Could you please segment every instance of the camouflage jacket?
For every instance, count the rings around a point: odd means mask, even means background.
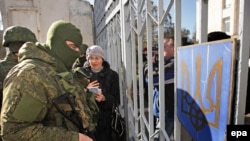
[[[18,62],[17,56],[16,56],[9,52],[3,60],[0,60],[0,102],[1,100],[0,110],[1,112],[2,105],[3,89],[3,83],[6,76],[11,68],[15,66]],[[0,141],[2,141],[2,139],[0,139]]]
[[[53,103],[56,99],[64,94],[68,95],[69,97],[68,101],[72,102],[77,115],[81,121],[83,127],[92,132],[95,128],[94,120],[98,110],[93,94],[85,92],[82,85],[74,79],[73,73],[69,72],[64,72],[58,73],[56,70],[56,60],[50,55],[39,45],[35,45],[32,43],[26,43],[19,51],[19,57],[20,63],[12,68],[6,78],[3,93],[4,93],[1,117],[1,134],[3,139],[11,141],[15,140],[34,141],[78,141],[78,134],[80,130],[77,126],[66,118],[58,111]],[[65,113],[72,113],[72,106],[67,101],[59,104]]]
[[[10,69],[18,63],[18,60],[16,56],[11,53],[8,53],[4,59],[2,60],[0,60],[0,90],[2,90],[3,86],[3,82]],[[1,95],[2,97],[2,94]]]

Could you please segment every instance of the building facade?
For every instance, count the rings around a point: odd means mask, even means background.
[[[221,31],[225,32],[229,35],[237,35],[238,33],[238,26],[239,16],[238,18],[239,12],[239,0],[209,0],[208,3],[208,33],[210,32],[217,31]]]

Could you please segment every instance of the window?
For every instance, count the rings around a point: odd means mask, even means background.
[[[231,0],[224,0],[224,6],[225,10],[226,8],[230,8],[231,4]]]
[[[230,18],[224,18],[223,23],[224,33],[225,31],[228,35],[230,31]]]

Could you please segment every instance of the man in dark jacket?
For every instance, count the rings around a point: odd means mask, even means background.
[[[174,42],[173,38],[164,38],[164,59],[165,61],[164,66],[165,72],[164,70],[165,86],[165,128],[169,136],[173,133],[174,125]],[[159,94],[160,96],[159,89],[159,81],[158,62],[156,64],[153,57],[153,87],[153,112],[156,126],[156,132],[158,132],[157,130],[159,130],[158,127],[160,124],[158,120],[159,118],[160,113],[159,108],[160,108],[159,101]],[[148,72],[148,68],[147,66],[144,70],[145,76],[145,81],[148,82],[147,74]],[[155,140],[159,140],[158,136],[160,134],[155,135]]]

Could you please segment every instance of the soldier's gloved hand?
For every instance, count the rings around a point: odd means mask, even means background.
[[[86,135],[79,133],[79,141],[93,141],[93,139],[92,139]]]

